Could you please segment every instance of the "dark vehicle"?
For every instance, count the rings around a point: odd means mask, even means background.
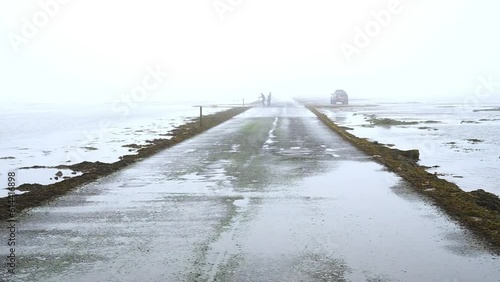
[[[349,104],[348,103],[348,94],[343,90],[336,90],[331,96],[331,101],[330,99],[331,104],[334,104],[341,103],[345,105]]]

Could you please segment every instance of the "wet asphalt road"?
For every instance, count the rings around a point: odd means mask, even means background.
[[[18,273],[12,281],[500,281],[500,258],[485,251],[481,243],[411,191],[399,178],[365,156],[321,124],[309,111],[299,106],[288,104],[282,107],[255,108],[214,129],[92,184],[82,187],[47,206],[37,208],[23,214],[18,223]],[[6,255],[6,247],[2,247],[2,256]]]

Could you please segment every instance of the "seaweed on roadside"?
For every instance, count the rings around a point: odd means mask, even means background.
[[[434,130],[432,131],[437,131],[440,129],[425,126],[423,127],[418,127],[418,129],[423,130],[427,130],[429,131]]]
[[[345,126],[341,126],[342,129],[347,130],[354,130],[354,128],[349,127]]]
[[[392,126],[411,125],[415,125],[419,123],[415,121],[401,121],[388,118],[377,118],[376,116],[372,115],[373,116],[369,116],[367,120],[371,125],[380,126]]]
[[[472,191],[468,193],[472,195],[476,198],[476,203],[479,205],[487,208],[494,211],[500,212],[500,197],[494,194],[487,192],[486,191],[482,189],[477,189],[479,190]]]
[[[474,144],[483,142],[484,140],[473,138],[469,139],[467,139],[465,140],[471,143],[475,143]]]
[[[144,146],[139,145],[134,143],[135,144],[130,144],[122,145],[122,147],[127,148],[135,149],[139,149],[143,147]]]

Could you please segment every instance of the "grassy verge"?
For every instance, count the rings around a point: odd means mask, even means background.
[[[418,158],[418,150],[404,151],[389,148],[376,142],[371,142],[365,139],[359,138],[333,123],[327,116],[321,113],[314,106],[307,106],[324,124],[349,142],[368,155],[373,157],[379,163],[383,164],[389,170],[397,174],[410,184],[418,192],[429,198],[450,216],[465,226],[484,239],[496,253],[500,253],[500,200],[498,196],[481,190],[466,192],[462,190],[455,184],[439,178],[437,175],[427,172],[426,168],[417,164]]]
[[[65,194],[75,188],[103,177],[111,174],[167,148],[171,147],[185,140],[195,136],[228,120],[250,108],[240,107],[217,113],[203,117],[203,126],[199,126],[199,121],[194,120],[178,127],[170,132],[172,139],[157,139],[149,141],[149,145],[141,146],[136,155],[130,155],[122,156],[119,161],[113,163],[91,162],[84,162],[69,166],[61,166],[58,168],[68,168],[77,171],[83,172],[83,174],[60,182],[49,185],[31,184],[25,184],[18,187],[18,190],[30,192],[15,196],[15,200],[17,212],[30,208],[38,206]],[[8,209],[9,207],[8,198],[0,198],[0,209],[5,212],[0,213],[0,219],[7,219],[9,216]]]

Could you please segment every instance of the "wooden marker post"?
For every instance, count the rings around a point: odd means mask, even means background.
[[[202,127],[203,126],[202,119],[203,112],[202,109],[204,107],[200,106],[200,127]]]

